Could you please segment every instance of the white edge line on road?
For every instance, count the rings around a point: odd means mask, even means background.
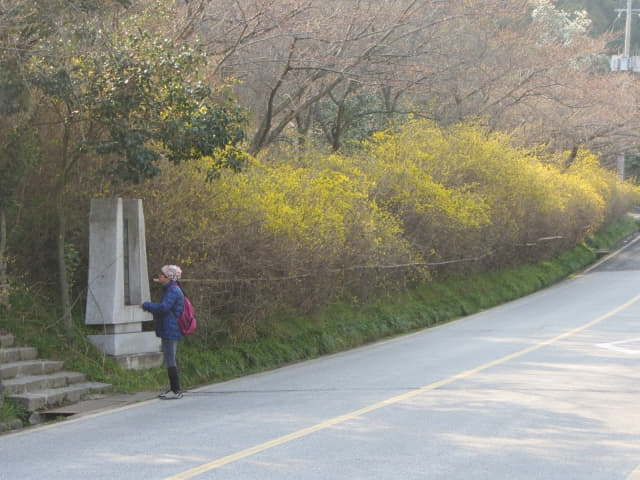
[[[597,344],[597,346],[601,348],[623,353],[630,354],[640,354],[640,349],[635,349],[625,348],[618,345],[622,345],[632,343],[640,343],[640,337],[631,339],[606,343]]]
[[[594,264],[590,266],[581,273],[583,274],[588,273],[594,269],[598,267],[603,263],[607,261],[616,256],[640,240],[640,235],[637,235],[625,245],[620,248],[614,252],[610,254],[606,255]]]
[[[139,407],[151,403],[161,401],[157,398],[152,398],[154,399],[144,400],[115,408],[109,407],[90,413],[84,414],[78,414],[72,418],[65,419],[61,421],[28,427],[14,432],[3,433],[0,437],[0,442],[6,438],[30,434],[39,431],[63,427],[70,424],[87,420],[93,418],[104,416]]]

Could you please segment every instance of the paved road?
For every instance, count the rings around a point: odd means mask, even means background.
[[[604,479],[640,479],[640,279],[640,241],[593,270],[527,298],[432,329],[336,355],[191,391],[180,401],[152,401],[0,437],[0,478],[24,480],[125,479],[318,479]]]

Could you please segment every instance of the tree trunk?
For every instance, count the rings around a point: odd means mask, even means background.
[[[65,252],[66,216],[66,212],[64,204],[64,190],[67,183],[67,173],[73,163],[73,159],[69,161],[69,147],[71,135],[71,128],[69,123],[65,121],[63,134],[60,175],[57,181],[56,190],[56,211],[58,223],[57,250],[60,296],[65,333],[69,336],[72,334],[73,326],[69,290],[70,290],[67,272],[67,266]],[[71,110],[70,106],[66,107]]]
[[[64,325],[67,334],[71,334],[73,325],[72,319],[69,290],[69,285],[67,273],[65,251],[65,240],[66,218],[64,209],[61,198],[57,201],[58,229],[57,248],[59,279],[59,284]]]
[[[571,150],[569,157],[566,162],[565,167],[566,170],[570,167],[577,157],[577,154],[579,149],[577,145],[574,145]]]
[[[0,208],[0,307],[3,307],[7,309],[10,307],[9,298],[9,290],[7,273],[6,268],[7,264],[6,255],[6,211],[4,208]],[[4,387],[2,383],[2,374],[0,371],[0,412],[2,411],[4,398]],[[0,345],[0,349],[2,349],[2,345]]]
[[[6,217],[6,211],[4,208],[0,208],[0,306],[8,309],[10,308],[9,295],[9,285],[7,271],[7,263],[6,250],[7,246]]]

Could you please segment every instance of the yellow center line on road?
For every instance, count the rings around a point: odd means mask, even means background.
[[[639,466],[625,479],[628,480],[640,480],[640,466]]]
[[[595,319],[550,339],[535,344],[513,353],[430,384],[381,401],[343,415],[332,418],[314,425],[237,452],[190,469],[176,475],[168,477],[164,480],[185,480],[276,447],[359,417],[387,406],[395,404],[417,396],[423,393],[435,390],[441,387],[480,372],[509,361],[573,335],[594,325],[620,312],[640,300],[640,294],[625,303]]]

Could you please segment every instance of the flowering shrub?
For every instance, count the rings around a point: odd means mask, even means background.
[[[359,152],[351,155],[311,153],[304,158],[251,160],[243,172],[222,171],[206,180],[214,159],[203,159],[179,166],[165,165],[161,175],[137,187],[118,191],[116,195],[140,197],[144,202],[150,271],[166,262],[182,264],[185,272],[185,287],[200,312],[199,332],[210,340],[221,336],[248,337],[259,335],[264,320],[279,309],[292,309],[299,315],[341,296],[356,300],[400,291],[413,282],[426,282],[433,271],[444,273],[471,268],[478,270],[537,260],[571,247],[627,211],[637,199],[637,190],[599,166],[597,156],[581,150],[569,166],[567,153],[543,155],[531,150],[514,147],[508,135],[486,132],[473,125],[457,125],[445,131],[429,121],[413,121],[401,127],[376,134]]]
[[[461,124],[444,131],[432,122],[421,120],[411,122],[401,128],[377,134],[360,156],[361,164],[367,165],[375,183],[373,193],[381,207],[390,211],[402,221],[405,233],[414,245],[435,262],[450,259],[474,258],[491,256],[495,265],[538,259],[569,247],[625,212],[637,195],[632,187],[617,180],[615,174],[599,167],[596,155],[581,151],[570,167],[566,169],[559,159],[568,156],[564,154],[550,160],[533,151],[513,146],[508,135],[501,133],[487,133],[474,125]]]

